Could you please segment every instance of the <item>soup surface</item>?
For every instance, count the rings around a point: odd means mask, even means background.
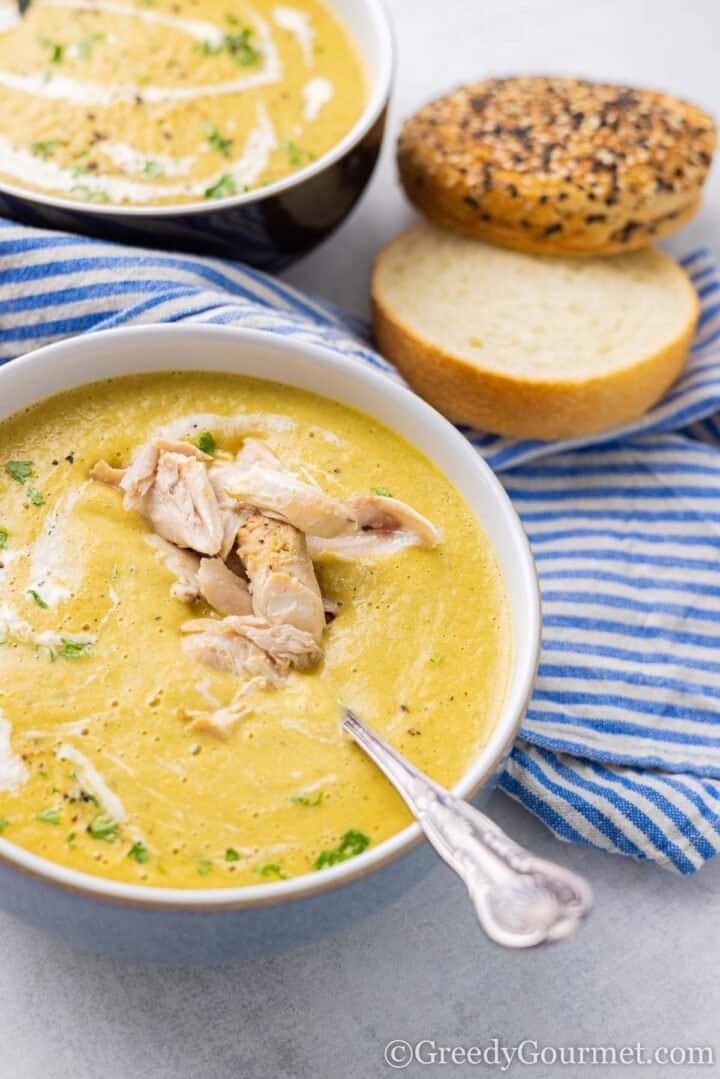
[[[209,201],[255,189],[292,173],[331,149],[358,120],[366,99],[365,77],[355,47],[344,27],[319,0],[292,0],[288,5],[269,0],[47,0],[35,0],[22,20],[17,14],[16,0],[0,0],[0,180],[87,202],[123,204],[170,204]]]
[[[398,832],[411,818],[395,791],[339,728],[340,703],[350,705],[429,775],[448,786],[460,778],[487,739],[502,706],[511,656],[510,623],[504,586],[492,547],[468,506],[440,472],[418,450],[365,414],[313,394],[263,381],[207,372],[138,376],[99,383],[49,399],[0,423],[0,826],[4,839],[72,868],[118,880],[161,886],[222,888],[318,871]],[[123,506],[121,493],[89,475],[100,458],[118,467],[168,423],[206,449],[203,466],[229,463],[252,444],[281,460],[299,491],[313,490],[320,499],[403,500],[443,530],[433,548],[397,543],[403,532],[356,533],[358,551],[321,553],[308,539],[327,615],[318,662],[251,685],[184,648],[183,628],[221,624],[208,603],[181,596],[147,519]],[[226,729],[209,723],[239,696],[244,706]]]

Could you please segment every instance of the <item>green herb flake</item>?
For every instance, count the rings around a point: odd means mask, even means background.
[[[212,861],[208,859],[200,859],[197,864],[197,872],[199,876],[206,877],[212,872],[213,865]]]
[[[58,825],[60,822],[60,814],[58,810],[54,808],[47,808],[35,814],[35,819],[41,822],[53,825]]]
[[[79,198],[85,201],[95,203],[108,203],[110,199],[109,195],[103,190],[89,188],[88,186],[82,185],[74,185],[71,189],[71,194],[75,195]]]
[[[0,549],[6,548],[9,536],[8,530],[0,526]]]
[[[150,178],[159,178],[164,176],[164,169],[160,163],[151,159],[145,161],[143,172],[144,175]]]
[[[94,45],[104,40],[105,34],[95,32],[91,34],[86,38],[76,43],[72,48],[74,53],[81,59],[86,60],[90,58]]]
[[[393,496],[391,491],[387,487],[381,486],[371,487],[371,492],[376,495],[381,497],[388,498],[392,498]]]
[[[1,835],[10,824],[10,820],[6,818],[0,818],[0,833]]]
[[[310,159],[310,155],[292,140],[287,140],[281,143],[281,148],[288,158],[289,164],[293,167],[300,167]]]
[[[362,853],[371,843],[370,837],[356,830],[348,830],[342,837],[337,847],[333,849],[322,851],[316,859],[314,867],[318,870],[338,864]]]
[[[225,862],[236,862],[240,860],[240,855],[238,851],[232,847],[228,847],[225,852]]]
[[[223,156],[229,158],[231,154],[233,139],[222,136],[214,124],[208,122],[203,126],[207,136],[207,141],[209,145]]]
[[[146,846],[141,841],[136,841],[129,850],[127,857],[133,860],[138,864],[143,865],[147,863],[149,859],[149,852]]]
[[[77,838],[77,834],[75,831],[71,831],[66,837],[66,843],[71,846],[74,844]]]
[[[6,463],[5,468],[5,472],[14,480],[20,484],[25,484],[34,474],[34,467],[32,461],[11,461]]]
[[[287,876],[279,864],[270,863],[255,868],[255,873],[263,877],[267,877],[285,880]]]
[[[36,605],[42,609],[48,609],[48,605],[42,597],[37,591],[33,589],[29,589],[28,594],[34,601]]]
[[[39,507],[45,505],[45,500],[43,496],[36,488],[29,486],[26,490],[26,494],[29,501],[34,505]]]
[[[220,198],[232,196],[238,192],[234,178],[229,174],[224,174],[216,183],[205,190],[205,198]]]
[[[109,817],[104,815],[99,815],[93,819],[88,827],[88,831],[91,836],[96,839],[108,842],[114,842],[119,834],[120,828],[118,822]]]
[[[31,142],[30,149],[32,154],[41,158],[46,161],[52,156],[54,152],[60,145],[60,141],[53,139],[51,140],[39,140]]]
[[[252,66],[260,60],[262,53],[252,43],[253,30],[247,27],[239,31],[225,34],[218,43],[207,39],[196,46],[196,50],[205,56],[213,56],[226,52],[233,57],[238,65],[244,67]],[[234,26],[238,25],[237,20],[231,23],[231,17],[227,17],[228,23]]]
[[[324,798],[324,792],[321,790],[312,798],[305,795],[299,795],[291,798],[291,803],[308,808],[314,808],[322,805]]]
[[[435,654],[430,657],[430,663],[436,666],[440,665],[443,661],[444,657],[439,654]]]
[[[57,655],[66,659],[73,659],[85,656],[90,648],[90,644],[73,640],[66,638],[62,638],[60,647],[57,651]]]
[[[217,446],[216,441],[211,432],[205,431],[199,436],[197,444],[198,448],[204,453],[211,456],[215,453]]]
[[[65,55],[66,46],[43,35],[38,38],[40,45],[49,51],[49,62],[55,64],[59,64],[63,62]]]

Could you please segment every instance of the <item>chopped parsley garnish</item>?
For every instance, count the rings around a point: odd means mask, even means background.
[[[207,135],[207,140],[209,145],[220,153],[226,158],[230,157],[233,141],[231,138],[223,137],[214,124],[208,122],[204,125],[204,129]]]
[[[378,496],[388,498],[392,498],[393,496],[391,491],[387,487],[381,486],[371,487],[371,492]]]
[[[45,36],[40,36],[38,40],[42,47],[49,50],[49,61],[54,64],[58,64],[62,63],[64,59],[66,46]]]
[[[237,32],[224,34],[220,42],[205,40],[196,47],[199,52],[206,56],[217,55],[222,52],[226,52],[234,58],[239,66],[247,67],[256,64],[262,56],[261,52],[253,45],[251,40],[253,33],[251,28],[247,27]]]
[[[71,831],[66,837],[66,841],[68,845],[73,845],[77,837],[77,833],[75,831]]]
[[[81,657],[87,654],[90,647],[90,643],[81,642],[62,637],[60,646],[57,650],[57,655],[66,659],[72,659]]]
[[[34,467],[32,461],[11,461],[5,464],[5,472],[19,484],[23,484],[34,475]]]
[[[0,549],[6,548],[9,535],[7,529],[0,527]]]
[[[96,839],[108,842],[114,842],[119,834],[120,828],[118,823],[111,818],[103,815],[99,815],[93,819],[87,829],[91,836]]]
[[[211,456],[215,453],[217,446],[216,441],[211,432],[205,431],[199,436],[197,444],[198,448],[203,452]]]
[[[84,60],[89,60],[94,45],[104,40],[105,34],[95,32],[91,34],[85,39],[81,40],[71,47],[74,53],[80,58]]]
[[[127,857],[137,862],[138,864],[143,865],[147,863],[149,859],[149,852],[146,846],[141,841],[136,841],[129,850]]]
[[[29,486],[26,491],[27,497],[32,504],[38,507],[44,505],[45,501],[43,496],[36,488]]]
[[[272,863],[261,866],[255,868],[255,873],[261,876],[286,880],[287,876],[280,865]]]
[[[207,859],[200,859],[197,864],[197,873],[201,876],[205,877],[211,873],[213,868],[213,862]]]
[[[71,193],[89,202],[102,203],[108,203],[110,200],[109,195],[104,191],[90,188],[84,185],[74,185],[71,190]]]
[[[53,139],[51,140],[43,140],[33,141],[30,146],[31,151],[35,156],[39,156],[44,160],[48,160],[60,145],[60,141]]]
[[[153,159],[149,159],[145,162],[143,171],[144,175],[150,178],[158,178],[164,176],[164,170],[161,164]]]
[[[48,609],[48,605],[42,597],[37,591],[33,589],[29,589],[28,594],[34,601],[39,608],[44,609]]]
[[[224,174],[217,182],[206,189],[204,194],[206,198],[219,198],[231,196],[237,193],[237,187],[234,178],[229,174]]]
[[[439,654],[435,654],[430,657],[430,663],[436,666],[441,664],[443,660],[443,656]]]
[[[0,833],[1,835],[10,824],[10,820],[6,818],[0,818]]]
[[[313,799],[305,795],[299,795],[291,798],[291,803],[308,808],[313,808],[318,807],[322,804],[324,797],[324,792],[320,790]]]
[[[240,860],[240,855],[238,851],[232,847],[228,847],[225,852],[225,862],[236,862]]]
[[[288,159],[289,163],[292,167],[298,167],[306,163],[312,156],[300,147],[292,140],[288,140],[281,143],[281,148],[285,153]]]
[[[333,849],[322,851],[316,859],[315,866],[317,870],[338,864],[360,854],[369,846],[371,841],[368,836],[356,830],[348,830],[342,837],[337,847]]]
[[[53,825],[58,825],[60,822],[60,814],[58,810],[54,808],[47,808],[35,814],[35,819],[41,822]]]

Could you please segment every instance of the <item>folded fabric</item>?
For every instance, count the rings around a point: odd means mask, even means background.
[[[696,871],[720,846],[720,424],[714,417],[720,407],[720,267],[706,251],[683,260],[700,294],[702,313],[687,371],[661,404],[640,420],[605,435],[556,443],[514,441],[463,429],[465,435],[500,475],[527,529],[537,561],[543,595],[544,641],[537,687],[501,786],[538,816],[561,838],[635,856],[687,874]],[[399,377],[371,347],[365,323],[249,268],[225,261],[121,247],[61,233],[29,229],[0,219],[0,362],[70,334],[150,322],[198,321],[241,325],[320,343],[356,362],[371,364]]]

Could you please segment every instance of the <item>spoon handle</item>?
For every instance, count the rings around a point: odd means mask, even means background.
[[[427,777],[380,737],[350,709],[344,709],[343,728],[366,752],[394,785],[412,811],[435,850],[465,883],[482,927],[492,940],[509,948],[524,948],[570,936],[592,907],[592,892],[583,878],[549,861],[536,857],[507,836],[494,822],[462,799],[456,797]]]

